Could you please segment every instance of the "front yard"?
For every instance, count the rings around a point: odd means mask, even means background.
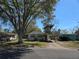
[[[49,44],[47,42],[43,42],[35,41],[24,41],[22,45],[22,46],[29,47],[45,47]],[[0,45],[1,46],[19,46],[17,43],[17,41],[12,41],[8,42],[5,43],[1,44]]]
[[[79,41],[61,41],[63,42],[58,42],[59,44],[65,47],[70,48],[79,48]]]

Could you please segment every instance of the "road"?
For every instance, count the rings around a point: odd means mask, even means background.
[[[4,48],[0,48],[0,59],[79,59],[79,51],[76,49],[71,49],[63,47],[55,43],[49,43],[48,47],[44,48],[40,48],[36,47],[32,48],[18,47],[14,47]]]
[[[26,54],[21,57],[21,59],[79,59],[79,51],[71,49],[59,49],[53,48],[55,49],[51,48],[34,48],[31,50],[34,50],[30,53]]]

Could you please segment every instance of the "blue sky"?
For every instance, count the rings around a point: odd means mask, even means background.
[[[55,21],[54,21],[57,28],[64,29],[73,29],[74,27],[79,25],[78,23],[79,21],[79,0],[61,0],[57,3],[55,12],[56,18],[55,16]],[[38,18],[37,25],[38,27],[42,29],[43,27],[43,26],[40,20]],[[8,27],[9,26],[4,26],[4,28]]]
[[[55,24],[57,28],[64,29],[72,29],[76,26],[79,25],[78,23],[79,21],[79,0],[61,0],[57,3],[56,7],[55,16],[56,14],[55,20]],[[37,24],[41,29],[43,27],[41,23],[40,22],[39,20]]]

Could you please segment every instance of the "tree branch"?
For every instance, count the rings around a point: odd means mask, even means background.
[[[33,3],[30,7],[29,5],[29,9],[28,7],[26,11],[25,7],[26,8],[25,4],[26,6],[26,3],[30,3],[29,2],[24,0],[24,10],[23,19],[23,23],[24,25],[27,21],[28,23],[29,17],[31,14],[30,13],[33,7],[37,4],[38,0],[34,0],[34,5]]]
[[[17,28],[14,22],[13,23],[13,18],[11,17],[7,11],[5,11],[0,5],[0,9],[7,15],[9,19],[8,19],[16,29],[17,29]]]

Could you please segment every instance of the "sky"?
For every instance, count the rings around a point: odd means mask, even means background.
[[[79,25],[78,21],[79,23],[79,0],[60,0],[57,4],[55,10],[56,8],[55,13],[55,17],[56,15],[55,20],[55,24],[57,28],[64,29],[72,29],[77,26]],[[38,21],[37,26],[39,26],[39,28],[42,28],[43,27],[40,21]]]
[[[56,15],[54,22],[56,27],[60,29],[73,29],[75,27],[79,25],[79,0],[60,0],[57,4],[55,8],[56,9],[55,12],[55,17]],[[36,25],[43,30],[43,25],[39,19],[38,20]],[[4,26],[5,29],[7,26]]]

